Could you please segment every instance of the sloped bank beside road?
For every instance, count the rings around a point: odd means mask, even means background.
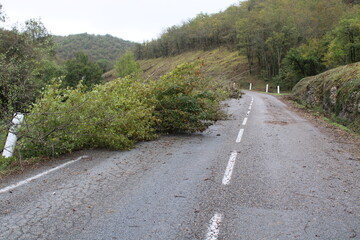
[[[295,100],[302,103],[311,108],[320,108],[331,116],[335,120],[347,126],[355,131],[355,132],[360,133],[360,62],[343,66],[330,70],[318,75],[302,79],[293,89],[292,94]]]

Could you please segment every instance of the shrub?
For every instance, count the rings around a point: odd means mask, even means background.
[[[219,101],[223,97],[223,93],[201,74],[199,63],[181,65],[174,70],[157,81],[144,81],[130,77],[117,79],[102,85],[96,85],[90,90],[81,83],[75,88],[62,88],[62,81],[55,81],[45,89],[41,98],[31,107],[19,132],[19,143],[17,148],[22,157],[47,156],[52,156],[84,148],[104,148],[117,150],[130,149],[136,142],[154,139],[157,132],[170,133],[204,131],[208,126],[221,117]]]
[[[167,133],[190,132],[203,131],[216,120],[220,118],[220,113],[219,100],[221,95],[220,92],[213,89],[209,81],[202,75],[200,69],[202,64],[198,63],[191,64],[187,63],[179,66],[171,72],[161,77],[160,80],[154,83],[153,94],[156,98],[155,109],[155,115],[160,121],[156,128],[158,131]]]
[[[86,92],[84,87],[80,84],[74,89],[61,89],[61,82],[55,82],[46,89],[42,98],[33,105],[19,134],[21,137],[20,143],[21,153],[25,156],[39,156],[44,155],[48,156],[55,155],[83,148],[94,148],[127,149],[131,148],[135,142],[142,140],[148,140],[154,138],[155,134],[152,126],[155,120],[152,114],[152,107],[147,105],[142,99],[141,91],[137,90],[142,88],[139,82],[134,82],[128,78],[123,79],[118,79],[103,85],[98,85],[91,91]]]
[[[122,56],[118,58],[114,66],[116,74],[119,77],[125,77],[129,75],[136,75],[140,73],[141,71],[140,65],[139,64],[135,59],[134,54],[131,52],[127,52]]]

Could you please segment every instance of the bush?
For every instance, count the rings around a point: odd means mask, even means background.
[[[130,77],[114,80],[102,85],[97,85],[90,91],[81,83],[75,88],[62,88],[62,81],[55,81],[45,89],[43,95],[31,108],[19,133],[19,140],[18,149],[22,157],[47,156],[52,156],[85,148],[104,148],[117,150],[130,149],[136,142],[153,139],[157,136],[156,132],[169,133],[204,131],[208,126],[221,117],[219,101],[223,94],[200,73],[200,64],[183,64],[157,81],[146,82]]]
[[[91,91],[86,92],[85,87],[80,84],[74,89],[61,89],[61,82],[55,82],[46,89],[41,100],[37,101],[32,107],[30,113],[26,118],[25,124],[19,133],[21,137],[20,144],[21,152],[25,157],[32,156],[39,156],[43,155],[48,156],[60,154],[83,148],[94,148],[127,149],[131,148],[135,142],[142,140],[148,140],[154,138],[155,134],[152,127],[155,120],[152,114],[153,108],[147,104],[142,99],[140,83],[134,82],[128,78],[123,79],[118,79],[103,85],[98,85]]]
[[[208,80],[200,72],[201,63],[195,63],[193,64],[184,64],[179,66],[171,72],[161,77],[161,79],[154,84],[153,94],[157,100],[155,106],[155,116],[159,119],[160,123],[155,127],[158,131],[167,133],[190,132],[203,131],[216,120],[221,118],[219,102],[221,95],[219,91],[214,90]]]

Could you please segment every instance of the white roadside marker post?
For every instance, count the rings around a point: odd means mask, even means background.
[[[277,86],[277,93],[280,94],[280,86]]]
[[[268,93],[269,87],[267,83],[266,86],[266,93]]]
[[[249,89],[251,92],[252,88],[252,83],[250,83]]]
[[[12,125],[9,130],[9,132],[6,141],[3,151],[2,156],[6,158],[11,157],[12,157],[16,143],[17,139],[16,133],[17,131],[24,119],[24,115],[21,113],[16,113],[12,121]]]

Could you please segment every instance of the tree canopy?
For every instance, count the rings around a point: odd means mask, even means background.
[[[239,52],[247,57],[250,72],[259,74],[266,79],[277,79],[277,81],[287,81],[289,87],[293,86],[296,81],[301,77],[319,73],[329,68],[348,63],[359,61],[359,25],[360,7],[357,0],[248,0],[242,2],[238,5],[234,5],[222,12],[210,15],[206,14],[201,14],[181,25],[170,27],[157,39],[136,45],[134,49],[136,59],[156,58],[174,55],[193,50],[205,50],[222,46],[239,50]]]
[[[63,82],[64,86],[76,87],[80,81],[86,86],[90,87],[96,84],[100,83],[101,79],[102,71],[98,64],[91,62],[86,54],[81,52],[77,52],[74,59],[67,60],[65,63],[66,75]]]
[[[93,61],[107,60],[112,64],[114,64],[115,60],[129,50],[134,46],[133,42],[128,41],[109,35],[97,35],[82,33],[83,34],[78,34],[66,36],[54,36],[54,40],[56,44],[56,52],[59,59],[64,60],[68,60],[74,58],[77,52],[82,52],[88,55],[90,60]]]
[[[25,22],[22,29],[15,28],[11,30],[0,29],[0,105],[3,116],[7,114],[12,114],[16,111],[24,111],[31,102],[33,102],[41,89],[50,79],[56,75],[58,70],[56,64],[51,64],[54,54],[52,37],[45,28],[41,21],[33,19]]]
[[[116,75],[119,77],[125,77],[132,74],[137,74],[141,71],[139,63],[135,60],[134,55],[132,52],[127,52],[127,53],[120,57],[116,62],[114,67],[115,69]]]

